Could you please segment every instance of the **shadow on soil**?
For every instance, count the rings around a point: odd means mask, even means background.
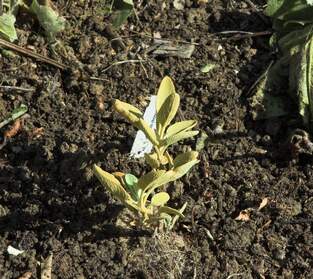
[[[39,145],[24,146],[23,150],[14,160],[14,165],[8,162],[2,167],[0,179],[1,203],[4,210],[10,209],[10,213],[0,217],[0,233],[33,230],[41,231],[48,235],[54,235],[62,238],[71,237],[83,232],[91,232],[85,240],[87,242],[120,236],[129,237],[145,236],[150,235],[148,231],[127,229],[113,224],[123,207],[111,204],[108,196],[96,179],[92,176],[91,167],[92,163],[105,162],[107,154],[91,154],[86,152],[68,153],[57,155],[58,151],[54,152],[55,158],[51,159],[47,158],[45,148]],[[109,151],[120,147],[116,145],[109,144],[103,148]]]

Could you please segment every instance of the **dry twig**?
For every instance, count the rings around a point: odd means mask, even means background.
[[[5,40],[0,38],[0,46],[2,46],[11,50],[13,50],[22,54],[33,58],[46,63],[54,66],[63,70],[64,70],[68,67],[67,66],[52,59],[44,56],[40,54],[30,51],[24,48],[13,43],[8,42]]]
[[[13,90],[18,91],[29,92],[33,92],[36,90],[33,88],[26,88],[22,87],[10,86],[6,86],[0,85],[0,89],[4,90],[5,91],[9,91]]]

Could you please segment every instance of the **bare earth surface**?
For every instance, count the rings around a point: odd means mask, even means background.
[[[118,33],[125,47],[113,40],[106,28],[109,19],[105,14],[104,1],[72,1],[70,8],[62,0],[55,3],[67,21],[67,29],[59,38],[67,53],[63,58],[59,52],[54,59],[72,66],[78,71],[62,71],[52,66],[18,55],[11,58],[0,56],[0,78],[2,85],[35,89],[30,92],[0,90],[0,121],[22,103],[29,106],[29,115],[22,132],[13,138],[0,152],[0,279],[17,278],[27,271],[33,271],[33,278],[37,278],[38,266],[49,254],[53,252],[53,278],[65,279],[102,278],[195,278],[290,279],[313,278],[313,233],[312,160],[305,158],[292,161],[277,159],[285,156],[272,156],[287,139],[288,125],[280,121],[265,123],[255,123],[250,120],[246,97],[248,90],[270,63],[272,56],[268,43],[269,36],[239,37],[232,35],[215,36],[211,34],[223,31],[236,30],[255,32],[270,30],[270,21],[245,1],[210,0],[205,5],[186,0],[184,10],[178,11],[167,1],[142,1],[136,7],[137,16],[133,15]],[[201,153],[201,163],[193,169],[189,175],[170,187],[173,207],[179,207],[187,200],[186,218],[168,235],[152,235],[144,231],[129,229],[119,225],[118,217],[121,207],[108,194],[91,174],[90,165],[95,162],[108,171],[131,172],[138,176],[145,171],[139,161],[131,161],[128,156],[136,131],[112,110],[111,102],[115,97],[144,109],[165,74],[171,76],[181,97],[181,118],[198,120],[200,131],[208,132],[223,123],[223,133],[209,139]],[[22,17],[18,22],[19,44],[44,55],[51,56],[42,31],[36,22]],[[195,42],[195,50],[190,59],[154,56],[146,51],[153,43],[153,35],[172,41],[176,45],[185,42]],[[253,208],[248,222],[235,220],[241,210]],[[196,145],[197,138],[185,142],[171,151],[176,152]],[[8,245],[25,251],[22,255],[14,257],[6,252]],[[217,66],[208,73],[201,73],[201,66],[212,62]],[[141,62],[114,65],[115,61],[142,60]],[[257,210],[263,198],[268,198],[268,203],[262,210]],[[255,0],[254,5],[260,9],[264,2]],[[43,128],[42,134],[34,134],[37,128]]]

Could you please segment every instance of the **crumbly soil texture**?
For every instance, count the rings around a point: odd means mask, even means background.
[[[135,12],[118,31],[110,27],[109,1],[60,1],[52,2],[66,20],[66,30],[58,35],[59,44],[52,51],[41,28],[35,20],[22,14],[18,17],[17,24],[19,39],[17,43],[27,49],[50,57],[69,66],[71,70],[64,70],[13,52],[2,52],[0,62],[0,120],[5,119],[13,109],[23,104],[28,105],[28,114],[21,129],[0,149],[0,279],[15,279],[30,271],[33,278],[40,278],[40,264],[52,253],[52,279],[140,278],[285,279],[313,278],[313,197],[312,160],[310,154],[293,157],[286,145],[293,122],[285,119],[257,122],[251,120],[247,99],[252,94],[250,89],[275,57],[268,43],[270,35],[262,32],[271,30],[271,22],[264,14],[264,1],[228,1],[224,0],[194,1],[175,1],[175,8],[172,1],[135,1]],[[196,119],[201,133],[196,138],[184,141],[170,150],[173,154],[200,146],[201,134],[209,135],[200,153],[201,162],[186,176],[168,188],[172,206],[177,208],[188,202],[185,216],[170,233],[151,232],[126,226],[120,221],[124,211],[123,207],[107,193],[91,173],[91,165],[96,163],[109,172],[118,171],[132,173],[139,176],[148,170],[141,160],[128,158],[136,132],[127,122],[112,110],[112,100],[117,98],[144,109],[165,75],[171,76],[181,97],[181,110],[176,119]],[[168,40],[173,48],[186,47],[194,51],[189,59],[157,52],[156,39]],[[16,257],[7,252],[9,245],[24,252]],[[1,129],[1,144],[5,133],[13,126],[7,125]],[[215,66],[206,73],[202,67],[208,64]],[[18,87],[22,90],[9,89],[5,86]],[[224,34],[223,31],[245,31]]]

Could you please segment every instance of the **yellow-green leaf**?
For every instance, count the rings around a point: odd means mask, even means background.
[[[141,118],[142,114],[137,108],[127,103],[117,100],[116,99],[113,105],[115,110],[119,113],[138,129],[142,131],[151,142],[152,144],[156,145],[160,144],[159,143],[157,139],[155,131],[148,125],[148,123]]]
[[[142,112],[134,106],[125,102],[123,102],[119,100],[116,99],[113,104],[115,110],[119,112],[121,112],[125,111],[133,114],[138,117],[138,118],[142,116]]]
[[[154,206],[162,206],[166,204],[170,198],[169,194],[165,192],[161,192],[156,194],[152,197],[151,202],[151,204]]]
[[[162,206],[161,208],[160,206],[159,212],[161,213],[165,213],[171,215],[182,217],[184,217],[184,216],[180,211],[170,207],[166,206]]]
[[[172,221],[169,227],[169,230],[171,230],[174,226],[180,216],[181,215],[176,214],[172,220]],[[181,209],[178,210],[182,215],[185,210],[187,206],[187,202],[185,202],[183,206],[182,205]]]
[[[171,170],[159,175],[147,185],[146,186],[144,192],[150,191],[151,192],[157,188],[168,183],[176,180],[180,178],[188,172],[191,168],[193,166],[199,162],[199,160],[193,160],[177,167],[172,170]]]
[[[198,131],[187,131],[185,132],[181,132],[163,140],[162,139],[161,146],[166,148],[171,145],[176,143],[181,140],[191,137],[192,137],[198,134],[200,132]]]
[[[156,120],[157,125],[157,129],[158,133],[162,136],[167,126],[168,126],[175,116],[177,112],[179,105],[180,101],[180,97],[178,94],[174,93],[174,94],[169,95],[163,103],[158,112],[157,113],[157,122]]]
[[[57,12],[53,10],[50,6],[46,5],[40,5],[37,0],[33,0],[30,9],[33,13],[35,13],[37,17],[40,24],[46,32],[47,34],[53,38],[56,34],[57,33],[61,31],[65,28],[65,20],[64,18],[59,16]]]
[[[164,173],[157,173],[160,171],[153,171],[147,174],[148,175],[150,176],[145,179],[144,183],[142,182],[143,186],[140,188],[144,190],[144,195],[141,195],[140,201],[140,205],[141,207],[145,206],[147,200],[150,195],[155,189],[168,183],[174,181],[178,179],[187,173],[190,169],[193,166],[199,162],[199,160],[194,160],[189,162],[171,170]],[[139,186],[140,178],[139,180],[138,184]]]
[[[96,165],[94,163],[93,167],[93,171],[96,176],[103,186],[112,193],[113,196],[121,201],[121,202],[126,203],[126,201],[131,199],[131,196],[128,194],[119,181],[115,176],[107,172],[106,172]]]
[[[15,27],[15,23],[16,19],[14,15],[12,14],[8,14],[4,13],[6,14],[0,15],[0,37],[2,37],[7,40],[11,42],[17,40],[17,35]]]
[[[173,83],[170,77],[167,76],[162,79],[157,95],[157,104],[156,109],[157,113],[159,112],[162,106],[165,101],[170,95],[175,93],[175,88]]]
[[[114,109],[125,118],[133,125],[139,129],[140,129],[138,126],[139,121],[142,114],[138,109],[131,105],[127,103],[117,100],[116,99],[113,105]]]
[[[111,174],[113,175],[113,176],[118,179],[122,186],[125,186],[123,185],[124,183],[124,179],[125,173],[119,172],[115,172]]]
[[[153,145],[159,145],[159,141],[157,139],[155,131],[149,125],[146,121],[141,118],[140,118],[138,122],[135,123],[135,126],[143,132]]]
[[[153,170],[144,175],[140,178],[139,178],[137,186],[138,188],[143,190],[145,191],[148,186],[154,181],[156,180],[163,175],[167,171],[163,170]]]
[[[184,121],[178,122],[168,127],[167,131],[166,132],[165,138],[168,138],[172,136],[181,132],[188,131],[192,129],[192,128],[196,126],[197,122],[196,120],[188,120]]]
[[[189,162],[197,159],[198,155],[198,152],[194,151],[190,151],[178,155],[174,160],[173,165],[174,163],[174,168],[176,168]]]
[[[145,159],[150,166],[155,169],[159,168],[160,164],[159,159],[158,161],[158,157],[156,153],[151,153],[153,154],[145,154]]]
[[[175,180],[178,179],[186,174],[192,167],[198,163],[199,163],[199,160],[195,159],[197,160],[193,160],[186,163],[178,166],[174,168],[175,176]]]

